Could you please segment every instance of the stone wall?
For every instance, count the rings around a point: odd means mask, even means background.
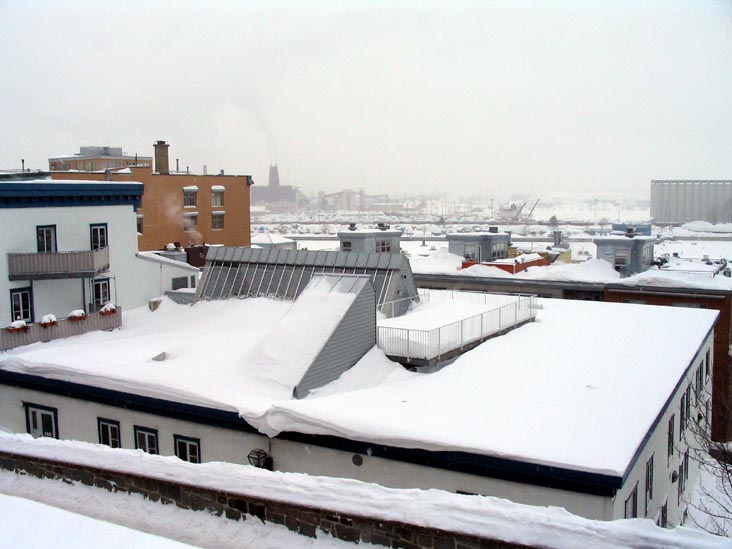
[[[138,493],[153,501],[165,504],[175,504],[182,508],[224,515],[231,520],[246,520],[248,516],[255,516],[263,521],[282,525],[304,536],[314,537],[319,529],[338,539],[353,542],[362,542],[396,548],[413,549],[518,549],[525,546],[453,532],[422,527],[406,523],[382,520],[365,516],[341,513],[334,509],[316,508],[290,503],[258,498],[233,492],[213,490],[142,476],[4,452],[0,452],[0,468],[20,474],[27,474],[40,478],[59,479],[105,489],[114,492]]]

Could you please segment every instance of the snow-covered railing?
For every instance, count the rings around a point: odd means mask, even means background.
[[[465,347],[533,319],[536,317],[535,296],[510,296],[492,295],[504,303],[482,313],[429,330],[379,326],[377,345],[386,355],[403,358],[409,361],[416,359],[431,360]],[[481,299],[476,296],[460,296],[459,299]],[[459,294],[470,294],[473,292],[455,292]]]
[[[73,316],[52,321],[46,317],[40,322],[29,324],[21,329],[0,328],[0,351],[5,351],[13,348],[31,344],[37,342],[44,342],[100,330],[108,330],[120,327],[122,323],[122,308],[117,305],[114,310],[110,311]]]

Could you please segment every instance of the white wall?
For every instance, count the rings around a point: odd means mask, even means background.
[[[273,457],[275,470],[325,476],[357,479],[397,488],[434,488],[455,492],[459,491],[499,497],[526,504],[563,506],[575,514],[595,519],[602,519],[608,515],[611,503],[609,498],[494,479],[363,455],[363,463],[359,468],[352,463],[353,453],[229,430],[192,423],[36,391],[0,385],[0,425],[14,432],[26,432],[24,402],[56,408],[58,412],[58,430],[60,438],[98,443],[97,416],[119,421],[123,448],[134,448],[133,429],[135,425],[158,430],[160,453],[164,455],[174,455],[173,434],[201,439],[201,460],[246,464],[248,452],[255,448],[265,449]]]
[[[221,461],[244,464],[248,463],[247,455],[252,449],[259,448],[268,449],[266,436],[219,428],[130,410],[36,391],[0,385],[0,425],[12,432],[26,433],[26,424],[24,402],[56,408],[58,412],[58,432],[61,439],[99,443],[97,417],[119,421],[122,448],[135,449],[134,426],[156,429],[158,433],[159,452],[163,455],[175,455],[173,435],[179,435],[201,439],[201,461]]]
[[[623,518],[625,502],[637,482],[638,490],[638,516],[656,520],[665,500],[668,505],[667,517],[670,526],[679,525],[685,513],[689,499],[699,475],[699,468],[693,452],[701,445],[694,438],[688,426],[680,441],[680,400],[690,383],[692,387],[691,421],[696,422],[698,413],[705,414],[705,401],[711,398],[711,380],[713,376],[713,334],[710,334],[693,360],[693,366],[670,401],[628,477],[622,490],[617,493],[612,508],[612,519]],[[678,501],[678,481],[672,483],[672,472],[678,472],[680,462],[687,448],[690,448],[688,481],[680,503]],[[705,386],[698,408],[694,394],[694,375],[700,363],[703,369],[708,350],[710,359],[710,379],[705,378]],[[654,458],[654,471],[653,498],[646,513],[645,507],[645,475],[646,465],[652,454]],[[667,447],[669,418],[674,415],[674,453],[669,461]],[[662,352],[657,359],[663,360]]]

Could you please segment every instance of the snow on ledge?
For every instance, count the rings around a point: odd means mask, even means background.
[[[595,521],[575,516],[561,508],[529,506],[494,497],[458,495],[438,490],[394,489],[355,480],[313,476],[296,473],[272,472],[248,466],[217,462],[192,464],[171,456],[150,455],[138,450],[113,449],[105,446],[74,441],[61,441],[49,438],[34,439],[27,434],[10,434],[0,430],[0,450],[22,455],[61,461],[118,472],[147,476],[161,480],[319,508],[323,508],[323,501],[339,512],[403,522],[407,516],[411,524],[522,544],[554,548],[619,547],[669,547],[703,549],[729,548],[729,540],[683,527],[667,530],[658,527],[649,519],[618,520],[610,522]]]

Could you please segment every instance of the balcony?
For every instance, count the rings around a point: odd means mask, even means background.
[[[91,278],[109,269],[109,248],[105,247],[97,250],[82,251],[31,253],[8,253],[8,277],[10,281],[23,280],[42,280],[76,278]]]

